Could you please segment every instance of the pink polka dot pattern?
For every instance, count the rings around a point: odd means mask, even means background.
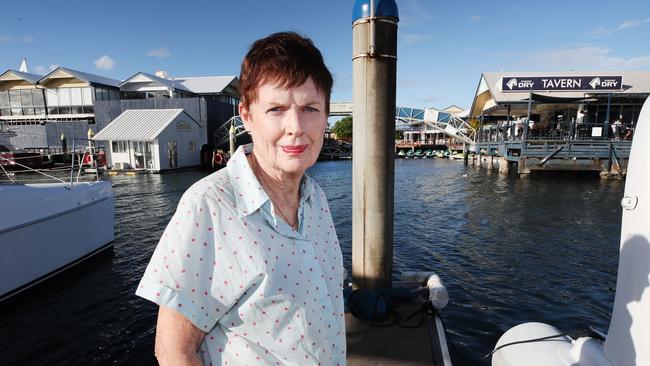
[[[141,297],[176,310],[206,334],[200,349],[204,364],[256,365],[261,364],[344,365],[346,350],[342,295],[343,269],[341,252],[324,191],[305,174],[300,189],[299,227],[296,231],[274,213],[271,202],[251,170],[245,155],[251,152],[252,144],[239,148],[225,168],[195,183],[183,196],[155,251],[136,292]]]

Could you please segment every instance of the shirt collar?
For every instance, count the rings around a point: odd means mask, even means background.
[[[241,217],[247,216],[258,210],[263,204],[269,201],[269,197],[262,187],[252,170],[246,156],[253,152],[253,143],[240,146],[228,161],[226,167],[229,178],[232,185],[238,212]],[[314,184],[307,174],[303,174],[300,186],[300,203],[301,205],[315,194]]]

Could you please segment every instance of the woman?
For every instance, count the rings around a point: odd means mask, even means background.
[[[305,172],[316,160],[322,146],[328,111],[332,80],[320,53],[310,40],[293,33],[278,33],[254,42],[242,63],[240,79],[242,95],[239,111],[245,127],[251,133],[253,144],[238,148],[225,168],[197,182],[183,196],[154,253],[136,293],[160,305],[158,317],[155,352],[159,362],[164,365],[199,364],[310,364],[333,365],[345,363],[345,336],[342,295],[343,269],[341,252],[324,192]]]

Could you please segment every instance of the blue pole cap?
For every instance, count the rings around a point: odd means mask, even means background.
[[[398,8],[395,0],[375,0],[375,16],[380,17],[390,17],[394,18],[399,19]],[[370,17],[370,0],[356,0],[353,8],[352,17],[352,23],[360,19]]]

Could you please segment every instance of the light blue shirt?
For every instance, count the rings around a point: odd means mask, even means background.
[[[301,182],[298,231],[294,229],[275,214],[272,203],[252,171],[245,156],[252,151],[252,144],[238,149],[225,168],[199,181],[185,192],[155,251],[136,292],[139,296],[178,311],[206,334],[200,350],[205,365],[344,365],[346,357],[345,329],[342,293],[343,273],[342,255],[325,195],[321,187],[305,174]]]

